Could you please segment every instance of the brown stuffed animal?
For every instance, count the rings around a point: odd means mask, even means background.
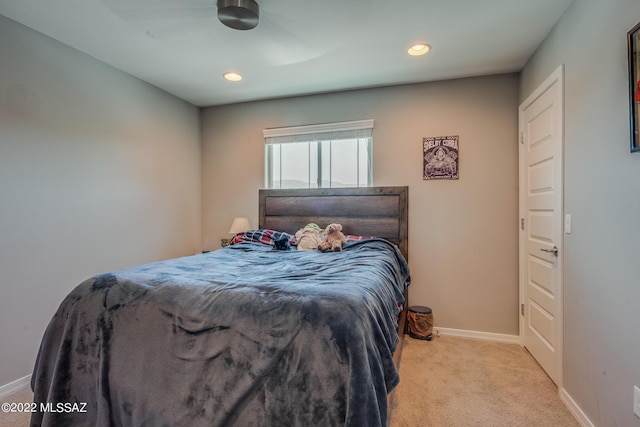
[[[346,236],[341,232],[342,228],[341,224],[332,223],[327,226],[325,230],[325,235],[322,241],[317,248],[323,251],[330,249],[333,251],[342,251],[342,245],[347,243]]]

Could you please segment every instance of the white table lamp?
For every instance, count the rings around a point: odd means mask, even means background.
[[[251,229],[250,223],[249,222],[247,218],[239,217],[238,217],[234,219],[234,220],[229,231],[229,234],[236,235],[236,234],[244,232]]]

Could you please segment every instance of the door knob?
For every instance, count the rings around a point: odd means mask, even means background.
[[[558,250],[557,246],[555,246],[551,249],[544,249],[546,248],[540,249],[540,250],[547,253],[551,253],[555,256],[557,257],[558,255]]]

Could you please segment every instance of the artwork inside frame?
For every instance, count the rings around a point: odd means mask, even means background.
[[[423,138],[423,180],[446,179],[453,180],[457,180],[459,176],[459,135],[453,136],[429,137]]]
[[[638,133],[640,126],[640,121],[638,109],[640,105],[640,22],[627,33],[628,55],[629,83],[630,126],[630,145],[631,152],[640,151],[640,142]]]

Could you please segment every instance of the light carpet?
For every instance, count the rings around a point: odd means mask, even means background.
[[[519,345],[464,338],[442,336],[431,341],[415,340],[406,335],[404,341],[400,364],[400,384],[393,399],[390,427],[414,427],[418,426],[451,427],[481,426],[486,427],[531,427],[535,426],[580,427],[578,423],[558,396],[558,389],[529,353]]]
[[[0,427],[27,427],[30,423],[30,413],[7,412],[1,411],[0,414]],[[28,403],[33,401],[33,394],[28,386],[2,398],[0,398],[0,403]]]

